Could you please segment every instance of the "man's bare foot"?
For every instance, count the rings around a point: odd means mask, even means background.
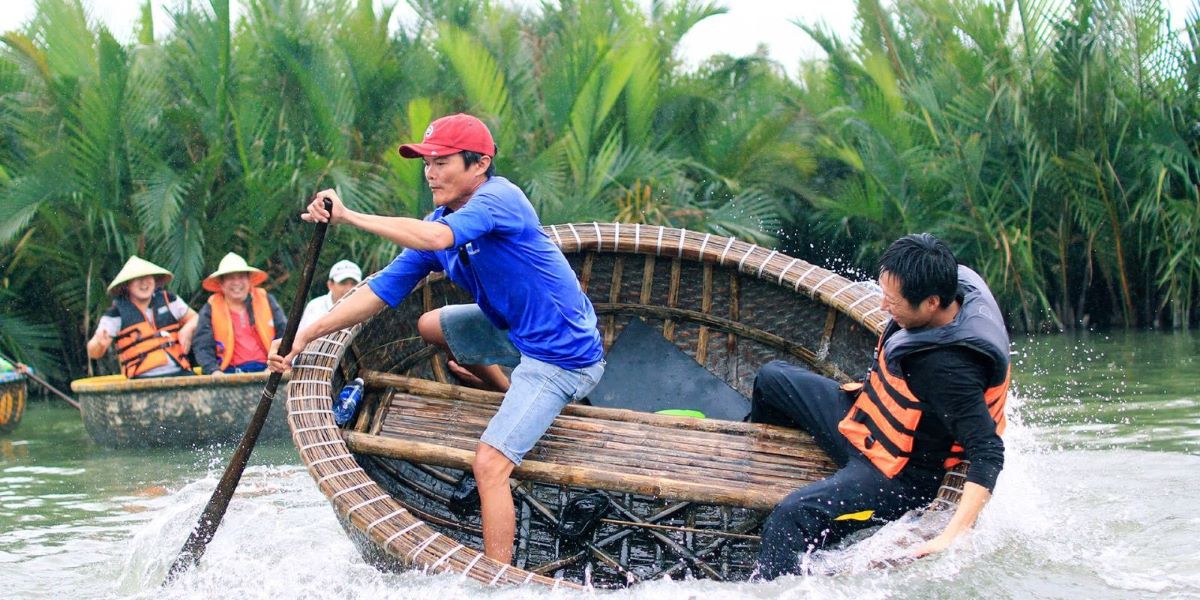
[[[452,374],[457,378],[462,385],[469,387],[478,389],[491,390],[491,386],[487,385],[484,381],[466,368],[453,360],[448,360],[447,365]]]

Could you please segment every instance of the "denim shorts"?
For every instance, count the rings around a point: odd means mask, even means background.
[[[497,364],[515,367],[511,375],[510,386],[500,407],[481,436],[481,441],[499,451],[517,466],[548,429],[553,421],[567,404],[583,398],[595,387],[604,371],[604,361],[579,369],[567,369],[520,354],[504,331],[498,330],[486,317],[477,305],[448,305],[441,309],[440,320],[444,336],[456,360],[461,364]]]
[[[523,357],[510,340],[506,331],[496,328],[484,314],[477,304],[462,304],[460,305],[446,305],[440,309],[439,322],[445,339],[455,359],[459,364],[470,365],[491,365],[496,364],[515,368]]]

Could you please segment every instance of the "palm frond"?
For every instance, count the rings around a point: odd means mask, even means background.
[[[1056,24],[1062,20],[1069,4],[1060,0],[1016,0],[1015,4],[1020,25],[1019,33],[1026,65],[1030,73],[1035,72],[1043,59],[1047,56],[1057,39]]]
[[[53,325],[34,321],[30,316],[16,312],[9,308],[12,303],[12,290],[0,289],[0,346],[5,356],[33,366],[38,370],[44,371],[52,369],[56,362],[54,356],[59,347],[57,330]]]
[[[473,38],[453,26],[446,24],[439,31],[438,49],[445,55],[461,81],[472,112],[492,122],[497,145],[506,149],[512,146],[516,137],[516,124],[510,113],[509,95],[503,73],[489,51]]]

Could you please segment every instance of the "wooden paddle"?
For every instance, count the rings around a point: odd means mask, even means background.
[[[200,560],[222,519],[239,482],[268,414],[282,373],[272,371],[253,417],[218,485],[180,553],[169,569],[164,584],[169,583]],[[308,289],[312,279],[328,226],[327,221],[317,224],[308,248],[308,252],[298,289],[289,313],[287,325],[278,349],[280,356],[289,355],[305,304]],[[325,202],[325,209],[332,213],[332,203],[328,198]]]
[[[79,403],[36,375],[32,371],[32,369],[27,369],[24,374],[50,391],[57,395],[78,410],[82,409]],[[17,362],[0,354],[0,358],[16,365]]]

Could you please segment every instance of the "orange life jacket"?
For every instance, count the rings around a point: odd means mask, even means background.
[[[232,319],[228,305],[222,292],[211,295],[207,301],[211,308],[212,327],[214,339],[216,343],[216,353],[222,371],[229,367],[234,353],[235,338]],[[263,289],[255,287],[250,291],[251,309],[251,321],[265,349],[269,350],[275,335],[273,317],[267,292]]]
[[[154,323],[146,321],[143,311],[126,298],[117,298],[107,315],[120,317],[122,326],[115,339],[115,346],[124,376],[128,378],[134,378],[151,370],[168,364],[172,361],[185,371],[191,367],[179,342],[179,331],[183,326],[171,312],[169,305],[171,300],[165,290],[156,290],[151,299],[150,309],[154,318]]]
[[[891,322],[880,337],[875,354],[875,361],[864,383],[845,387],[850,390],[858,389],[858,395],[846,417],[839,424],[839,431],[887,477],[892,478],[904,468],[912,456],[918,425],[925,408],[907,384],[899,362],[907,355],[936,347],[963,346],[980,352],[991,359],[993,367],[983,397],[999,434],[1003,433],[1006,423],[1004,412],[1010,379],[1009,341],[998,306],[980,277],[968,268],[959,266],[959,282],[963,300],[955,319],[945,326],[916,332],[907,331]],[[963,460],[963,448],[956,442],[950,449],[943,463],[947,469]]]

